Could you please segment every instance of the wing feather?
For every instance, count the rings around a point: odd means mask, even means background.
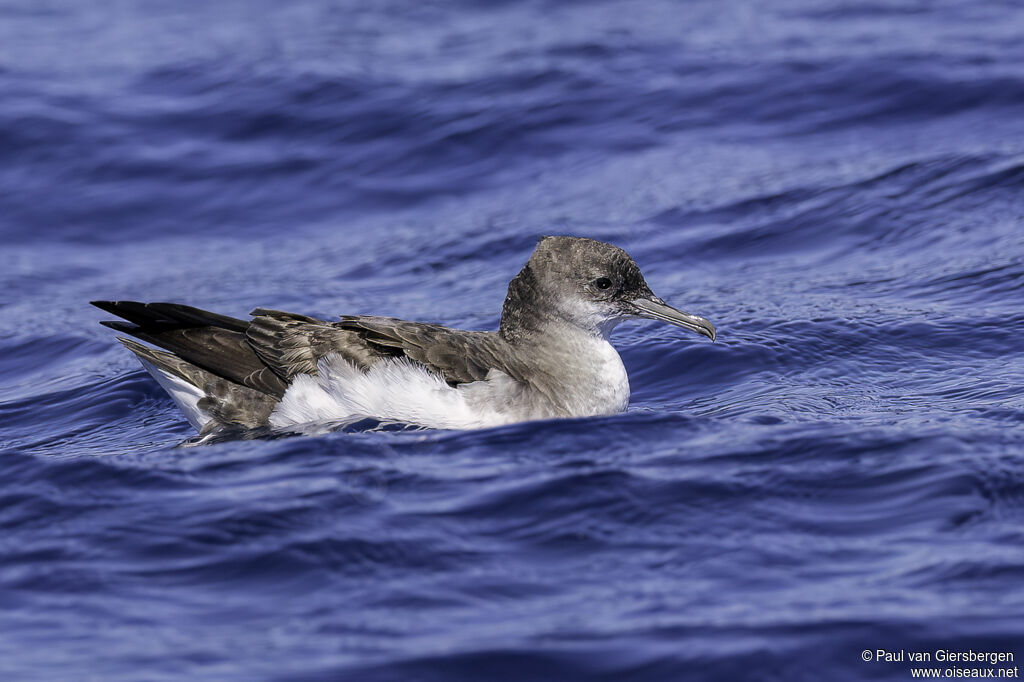
[[[440,375],[451,385],[483,380],[493,368],[521,380],[521,373],[507,361],[507,354],[502,352],[503,339],[494,332],[476,332],[457,330],[434,324],[409,322],[391,318],[364,316],[346,316],[337,324],[341,329],[353,332],[367,345],[381,352],[400,354],[421,364]]]
[[[453,386],[485,379],[492,370],[498,370],[516,380],[523,381],[523,373],[505,347],[507,343],[498,333],[457,330],[435,324],[410,322],[388,317],[366,316],[345,316],[337,323],[297,314],[262,308],[252,310],[252,320],[246,321],[176,304],[100,301],[96,305],[129,321],[103,323],[169,351],[186,361],[215,375],[272,396],[281,397],[292,380],[299,374],[317,375],[319,360],[335,353],[364,371],[380,360],[403,357],[421,364]]]
[[[492,369],[498,369],[515,378],[520,374],[503,362],[500,346],[504,342],[496,333],[455,330],[436,324],[409,322],[393,318],[370,316],[343,316],[340,322],[333,323],[287,312],[262,309],[257,309],[245,335],[259,357],[281,377],[289,381],[297,374],[317,374],[317,361],[330,354],[337,354],[364,370],[382,359],[404,357],[421,364],[441,376],[452,386],[485,379]]]

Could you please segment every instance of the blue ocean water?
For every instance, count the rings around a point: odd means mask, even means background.
[[[523,2],[109,2],[11,0],[0,5],[0,618],[0,679],[24,680],[907,680],[911,664],[861,660],[863,650],[1024,652],[1024,6],[1000,0]],[[323,316],[374,313],[470,328],[495,328],[505,288],[541,234],[578,234],[615,242],[633,254],[659,296],[717,323],[717,344],[653,323],[624,324],[615,334],[634,390],[630,411],[615,417],[533,423],[475,432],[359,432],[176,448],[193,433],[165,394],[115,340],[89,299],[173,300],[239,316],[258,305]]]

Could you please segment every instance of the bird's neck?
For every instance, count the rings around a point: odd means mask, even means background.
[[[516,356],[529,358],[532,369],[530,383],[539,394],[545,396],[552,410],[543,416],[563,416],[577,417],[612,414],[626,410],[630,393],[628,377],[620,357],[607,338],[614,324],[601,325],[591,328],[574,324],[556,315],[547,314],[514,298],[511,287],[502,318],[501,336],[514,350]]]
[[[543,328],[549,320],[548,303],[538,285],[537,279],[529,263],[511,280],[503,306],[499,334],[510,343],[518,343],[534,335]]]
[[[520,349],[537,361],[535,387],[548,396],[561,416],[588,416],[612,414],[625,410],[628,404],[630,392],[628,377],[620,356],[604,334],[565,323],[551,322],[536,330],[528,337],[519,342]]]

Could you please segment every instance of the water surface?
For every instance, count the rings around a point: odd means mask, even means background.
[[[102,8],[61,0],[0,6],[0,529],[0,677],[15,680],[498,680],[910,680],[909,664],[862,662],[863,649],[1014,651],[1024,657],[1024,296],[1024,9],[996,0],[925,2],[449,2],[143,2]],[[653,323],[622,325],[614,338],[632,378],[632,407],[616,417],[525,424],[475,432],[350,433],[177,448],[192,432],[169,399],[104,327],[89,299],[173,300],[241,316],[257,305],[323,316],[373,313],[479,329],[495,328],[505,287],[542,234],[578,234],[614,242],[632,253],[660,297],[717,323],[717,344]]]

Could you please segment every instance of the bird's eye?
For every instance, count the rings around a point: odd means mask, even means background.
[[[609,290],[612,286],[612,282],[609,278],[601,277],[593,281],[594,286],[601,290]]]

